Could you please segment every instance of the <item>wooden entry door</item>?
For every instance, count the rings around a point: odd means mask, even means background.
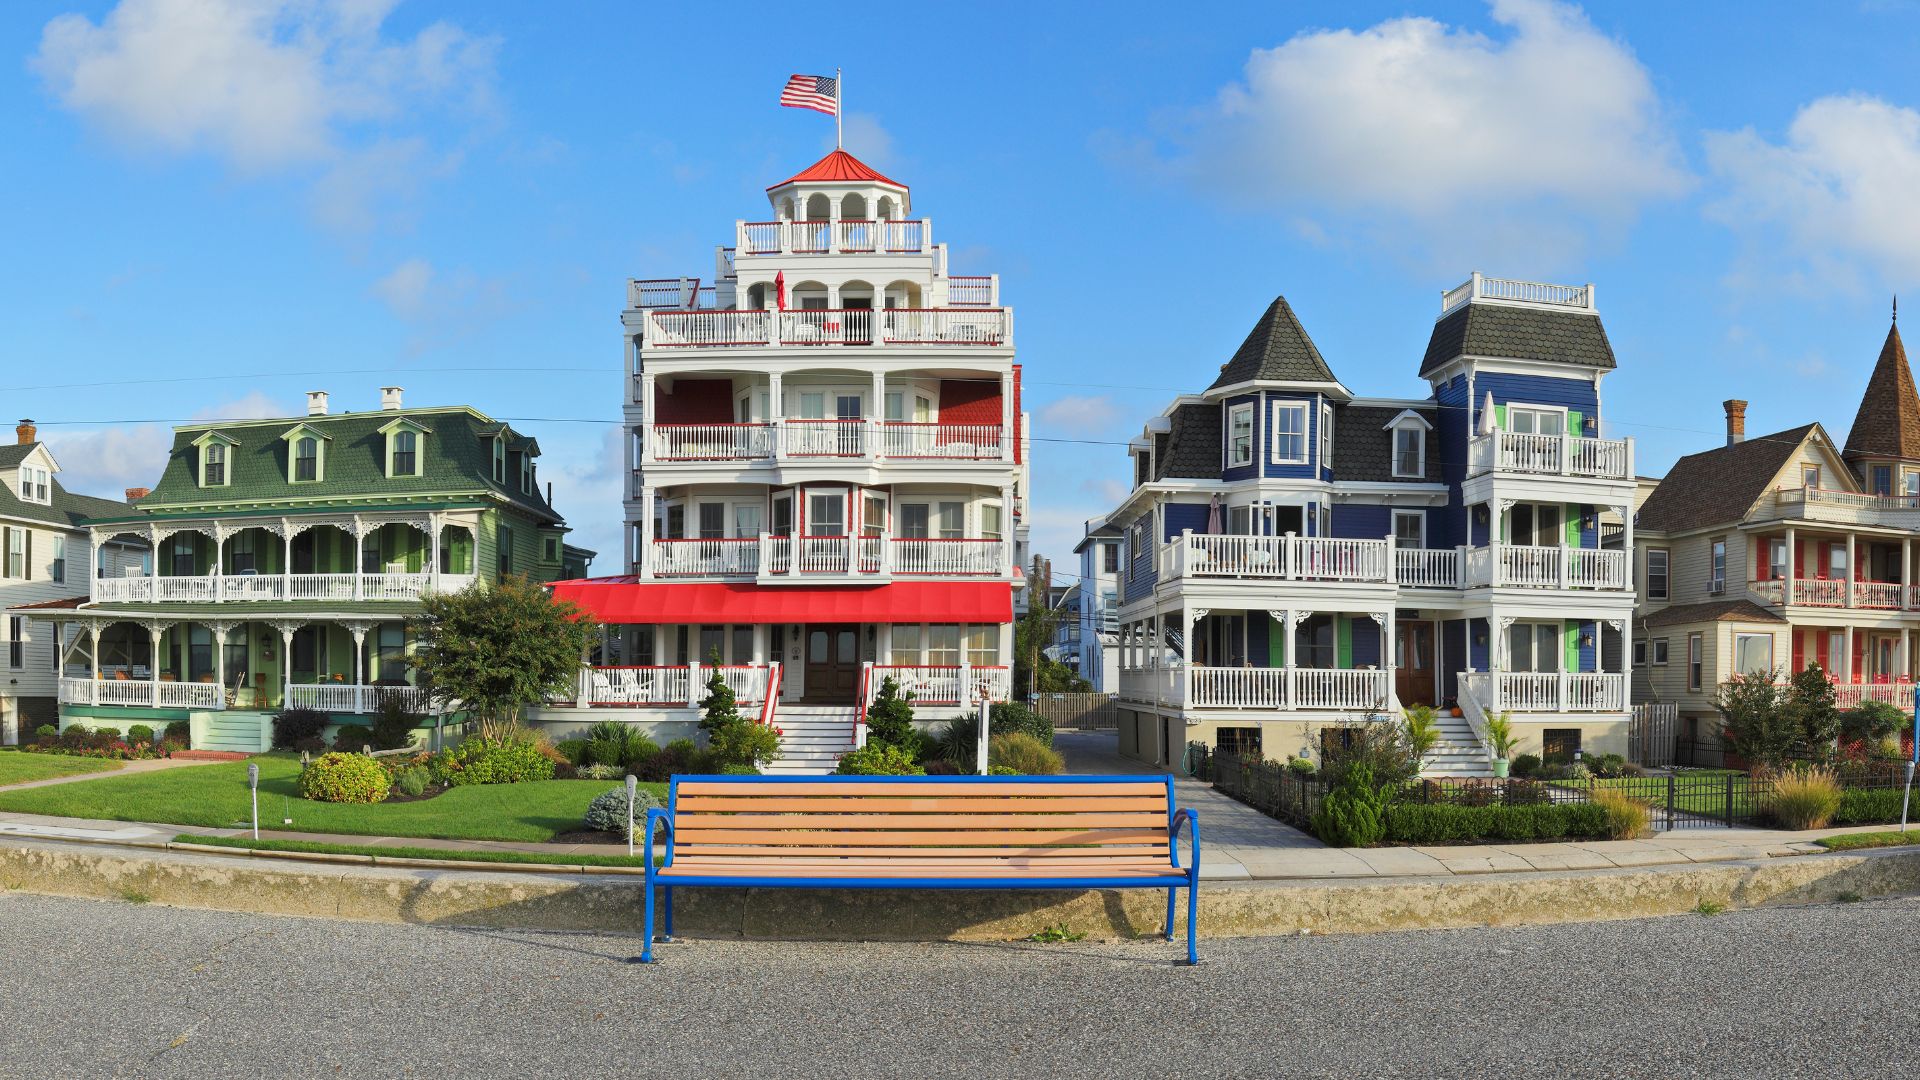
[[[806,643],[803,702],[815,704],[854,704],[857,696],[859,668],[859,626],[849,624],[811,624],[806,629]]]
[[[1409,620],[1396,623],[1395,662],[1396,666],[1395,681],[1396,692],[1403,706],[1437,704],[1435,670],[1435,623]]]

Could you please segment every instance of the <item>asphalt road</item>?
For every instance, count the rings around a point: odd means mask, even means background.
[[[656,967],[628,966],[634,938],[405,927],[193,911],[0,893],[0,1076],[756,1076],[1464,1076],[1911,1076],[1920,900],[1902,900],[1559,927],[1204,942],[1200,969],[1171,966],[1177,947],[1161,943],[959,945],[688,942],[663,946]]]

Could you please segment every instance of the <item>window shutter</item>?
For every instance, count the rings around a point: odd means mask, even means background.
[[[1804,670],[1806,666],[1804,650],[1804,636],[1800,627],[1794,627],[1790,633],[1791,640],[1792,672],[1798,673]]]
[[[29,528],[21,530],[24,534],[23,541],[24,558],[23,567],[23,579],[32,580],[33,558],[33,531]]]
[[[11,577],[10,555],[12,527],[0,527],[0,578]]]

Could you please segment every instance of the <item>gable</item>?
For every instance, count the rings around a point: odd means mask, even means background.
[[[1812,424],[1683,457],[1673,466],[1636,513],[1636,527],[1647,531],[1678,532],[1744,521],[1760,498],[1769,492],[1789,461],[1793,460],[1806,439],[1820,427]]]

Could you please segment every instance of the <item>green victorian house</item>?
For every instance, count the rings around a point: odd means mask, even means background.
[[[190,719],[195,748],[257,751],[269,745],[271,716],[286,706],[318,709],[344,725],[373,712],[382,693],[409,694],[423,713],[431,707],[411,686],[407,621],[425,594],[481,586],[513,573],[548,582],[582,569],[590,553],[564,543],[566,527],[539,487],[536,441],[469,407],[403,408],[400,388],[387,387],[379,411],[328,413],[326,393],[311,392],[306,417],[201,423],[179,427],[159,483],[120,514],[85,521],[96,549],[128,536],[152,545],[151,574],[134,567],[94,577],[90,597],[15,610],[35,619],[79,627],[64,662],[59,692],[61,723],[119,727]]]

